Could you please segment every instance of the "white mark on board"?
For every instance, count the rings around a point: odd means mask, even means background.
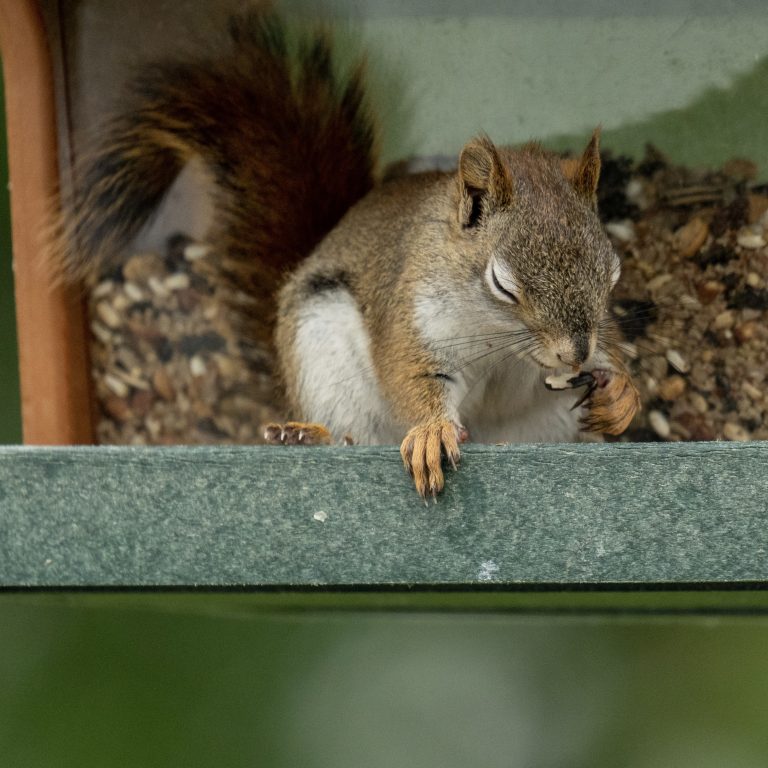
[[[493,581],[499,571],[499,566],[492,560],[482,561],[480,565],[480,569],[477,576],[478,580],[483,581]]]
[[[323,523],[327,520],[328,516],[325,511],[318,511],[313,514],[313,519],[319,522]]]
[[[602,540],[600,540],[597,544],[596,553],[598,557],[602,557],[606,555],[606,550],[604,544]]]

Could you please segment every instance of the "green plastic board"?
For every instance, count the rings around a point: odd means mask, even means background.
[[[458,473],[449,472],[445,491],[435,504],[426,505],[416,496],[395,448],[178,447],[174,448],[0,448],[0,584],[5,588],[243,588],[267,591],[349,589],[521,590],[650,587],[654,589],[761,589],[768,584],[768,443],[467,446]]]

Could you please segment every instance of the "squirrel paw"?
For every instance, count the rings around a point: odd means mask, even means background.
[[[283,425],[272,423],[267,425],[264,430],[264,439],[268,444],[281,445],[329,445],[332,441],[332,435],[324,425],[313,423],[288,422]]]
[[[408,432],[401,445],[400,452],[406,469],[413,479],[418,493],[425,501],[428,493],[435,499],[444,486],[444,477],[441,466],[441,460],[443,451],[455,470],[460,457],[459,442],[465,439],[466,430],[447,420],[442,420],[417,426]]]
[[[618,435],[624,432],[641,406],[639,393],[627,372],[602,369],[597,369],[590,372],[595,382],[586,399],[587,414],[580,420],[583,431],[604,433],[612,435]]]

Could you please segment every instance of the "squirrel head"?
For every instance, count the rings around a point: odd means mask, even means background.
[[[579,159],[563,160],[533,144],[519,150],[499,149],[485,136],[469,141],[460,154],[458,174],[458,222],[467,251],[477,259],[478,272],[482,270],[488,301],[531,332],[530,356],[544,368],[579,367],[591,357],[597,347],[599,330],[607,311],[608,297],[620,274],[620,263],[597,215],[596,190],[600,172],[599,127]]]

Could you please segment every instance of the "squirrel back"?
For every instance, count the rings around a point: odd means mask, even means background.
[[[284,24],[274,12],[261,7],[230,19],[228,49],[211,56],[149,64],[128,86],[122,109],[104,128],[103,139],[81,166],[73,199],[64,203],[55,249],[67,275],[82,278],[110,265],[151,217],[187,161],[200,157],[214,181],[214,223],[208,239],[216,252],[218,272],[223,283],[254,300],[259,316],[249,317],[249,335],[268,342],[275,289],[282,273],[306,256],[339,219],[372,186],[375,161],[373,124],[364,104],[362,62],[340,83],[335,74],[330,35],[318,30],[305,34],[294,47],[289,44]]]

